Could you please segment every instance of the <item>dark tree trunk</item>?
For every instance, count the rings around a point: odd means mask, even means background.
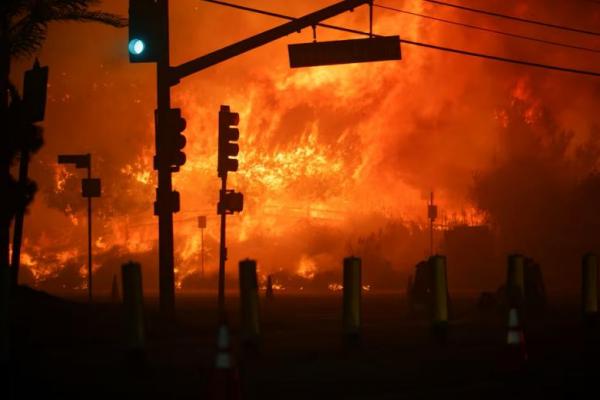
[[[24,218],[26,210],[26,206],[24,202],[18,206],[19,207],[16,214],[15,219],[13,235],[13,241],[11,269],[11,283],[13,287],[17,287],[20,265],[20,256],[23,232]],[[29,151],[26,149],[22,149],[21,152],[19,170],[19,186],[24,192],[28,182]]]
[[[8,198],[11,194],[11,177],[10,173],[11,153],[8,145],[10,133],[8,127],[8,86],[10,70],[10,57],[7,34],[8,28],[7,16],[3,14],[0,24],[0,101],[0,141],[1,145],[0,152],[0,192],[4,198],[3,204],[0,207],[0,268],[9,268],[9,262],[10,225],[13,217],[13,211],[9,204],[13,203],[12,199]]]

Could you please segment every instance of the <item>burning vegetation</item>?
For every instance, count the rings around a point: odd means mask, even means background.
[[[594,237],[600,222],[594,208],[600,200],[600,180],[597,171],[600,150],[599,81],[590,78],[530,69],[406,47],[401,62],[288,70],[283,43],[311,40],[309,29],[181,82],[174,92],[174,102],[187,120],[187,162],[174,178],[174,186],[181,194],[181,212],[175,215],[175,243],[176,287],[181,290],[214,289],[218,262],[217,175],[217,110],[224,101],[240,112],[240,169],[231,183],[245,194],[245,211],[231,221],[229,237],[229,272],[235,275],[237,261],[248,256],[258,260],[259,275],[274,274],[277,290],[340,290],[340,260],[351,253],[363,259],[364,281],[371,290],[401,290],[414,265],[428,254],[429,240],[426,205],[430,191],[434,190],[441,213],[434,230],[434,250],[447,251],[447,233],[460,226],[485,226],[492,240],[492,252],[476,282],[468,278],[471,267],[448,260],[449,268],[465,277],[455,283],[464,289],[498,281],[505,252],[522,251],[540,260],[550,287],[574,287],[575,283],[560,278],[562,270],[575,267],[580,254],[599,245]],[[40,189],[26,224],[22,282],[53,291],[85,289],[85,203],[79,192],[79,177],[56,164],[56,154],[65,151],[94,151],[95,173],[103,179],[103,197],[97,201],[97,223],[94,229],[94,266],[98,291],[107,291],[119,265],[131,257],[142,262],[145,283],[151,291],[157,288],[157,226],[152,211],[157,179],[153,170],[153,69],[128,65],[125,50],[115,50],[127,33],[94,26],[53,26],[41,58],[55,70],[50,79],[45,146],[35,158],[30,172]],[[185,0],[174,8],[173,59],[179,62],[272,26],[270,18],[216,8],[205,14],[206,6]],[[377,9],[374,30],[382,34],[400,33],[401,37],[520,57],[528,54],[532,45],[487,34],[467,35],[464,30]],[[552,21],[564,14],[577,15],[590,26],[597,25],[600,14],[565,4],[543,7],[541,1],[495,5],[499,10],[526,16],[529,7],[546,12]],[[597,64],[597,56],[561,50],[536,53],[541,61],[589,66]],[[335,18],[342,25],[365,30],[368,21],[365,9]],[[200,233],[196,223],[198,214],[209,217],[204,239],[206,274],[200,274]],[[326,2],[279,4],[280,11],[296,16]],[[403,1],[398,5],[423,14],[435,9],[428,3]],[[223,21],[234,29],[216,37],[205,34]],[[347,35],[318,28],[318,39],[335,39]],[[105,1],[106,10],[125,14],[123,2]],[[446,9],[443,16],[469,21],[470,15]],[[469,253],[469,242],[456,251]],[[600,47],[599,41],[590,39],[588,45]],[[16,68],[13,75],[18,79],[23,69]]]

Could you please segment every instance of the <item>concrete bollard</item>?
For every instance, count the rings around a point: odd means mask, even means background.
[[[247,345],[257,345],[260,337],[259,303],[258,286],[256,271],[256,260],[247,259],[240,261],[239,266],[240,303],[241,315],[241,334],[242,342]]]
[[[120,303],[120,296],[117,276],[116,273],[113,277],[111,292],[111,299],[112,303],[116,304]]]
[[[431,270],[432,286],[432,328],[434,335],[440,342],[445,343],[447,338],[448,325],[449,307],[446,261],[446,257],[442,255],[431,256],[428,262]]]
[[[431,257],[429,261],[431,267],[433,282],[432,289],[433,287],[433,311],[432,318],[434,324],[447,324],[448,320],[448,291],[447,280],[446,257],[441,255],[436,255]]]
[[[585,319],[598,315],[598,259],[596,254],[588,253],[583,256],[582,263],[582,312]]]
[[[134,262],[128,262],[122,266],[122,277],[123,295],[124,317],[125,321],[126,347],[135,353],[143,353],[145,341],[144,312],[143,301],[143,291],[141,269],[141,264]]]
[[[508,256],[507,280],[506,285],[506,290],[509,307],[520,306],[524,298],[524,269],[525,261],[523,256],[519,254],[513,254]]]
[[[361,322],[361,293],[362,289],[361,276],[361,259],[357,257],[348,257],[343,260],[343,332],[345,337],[352,340],[360,338]]]

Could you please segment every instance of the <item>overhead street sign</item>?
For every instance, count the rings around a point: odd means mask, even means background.
[[[368,62],[390,60],[401,60],[400,41],[399,36],[390,36],[388,37],[377,37],[362,39],[340,40],[336,41],[316,42],[288,45],[290,67],[294,68],[354,63]]]

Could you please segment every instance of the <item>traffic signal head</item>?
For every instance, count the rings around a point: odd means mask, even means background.
[[[148,62],[157,62],[161,52],[164,50],[164,41],[166,38],[165,27],[162,20],[160,4],[158,0],[129,0],[129,36],[128,49],[131,63]]]
[[[186,138],[183,134],[187,124],[185,119],[181,115],[181,109],[176,108],[174,109],[170,109],[168,113],[168,128],[171,145],[170,159],[171,163],[177,171],[186,161],[186,154],[182,151],[187,142]]]
[[[229,171],[238,171],[238,160],[232,157],[238,156],[239,151],[239,147],[237,143],[233,143],[239,139],[239,131],[236,127],[239,123],[239,113],[231,112],[229,106],[221,106],[219,113],[219,130],[218,153],[218,177],[225,177]]]
[[[130,40],[128,48],[131,55],[135,57],[136,56],[140,56],[143,52],[145,49],[145,45],[143,40],[138,38],[134,38]]]
[[[221,192],[220,200],[217,206],[217,214],[232,214],[235,212],[241,212],[243,209],[243,194],[232,190],[229,191]]]
[[[157,152],[162,163],[168,164],[168,166],[173,168],[173,171],[178,171],[180,166],[184,165],[186,161],[186,156],[183,150],[187,142],[186,138],[182,133],[186,127],[186,121],[181,115],[181,109],[175,108],[156,114],[156,122],[158,126],[159,147]]]

